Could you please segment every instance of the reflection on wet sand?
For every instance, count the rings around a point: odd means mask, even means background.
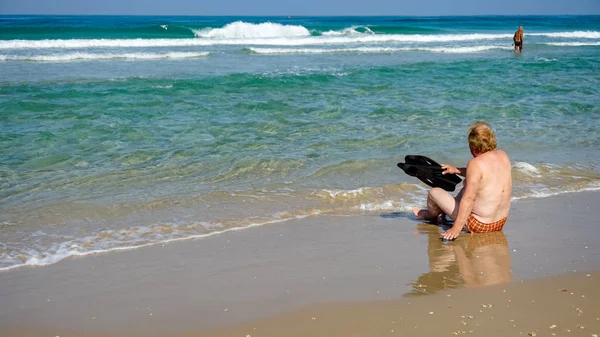
[[[440,228],[435,225],[422,223],[417,226],[418,235],[428,235],[428,253],[430,271],[421,275],[418,279],[411,283],[413,289],[407,296],[436,293],[441,290],[456,288],[464,286],[469,287],[476,287],[508,282],[512,280],[509,249],[507,240],[503,232],[472,234],[463,233],[458,239],[452,242],[445,242],[440,239]]]

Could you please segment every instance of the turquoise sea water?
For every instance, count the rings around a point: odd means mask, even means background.
[[[144,17],[0,16],[0,269],[54,263],[68,256],[137,247],[321,214],[345,215],[366,212],[403,211],[424,203],[427,188],[395,167],[407,154],[421,154],[456,165],[464,165],[470,158],[465,135],[470,123],[482,119],[491,123],[497,133],[500,148],[507,150],[513,162],[515,200],[600,188],[600,16],[512,17]],[[512,35],[519,25],[524,25],[525,41],[523,54],[512,52]]]

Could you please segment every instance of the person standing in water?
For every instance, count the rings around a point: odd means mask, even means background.
[[[522,52],[523,42],[523,27],[521,26],[520,25],[518,29],[515,33],[513,37],[514,47],[514,51],[517,52],[517,48],[519,52]]]

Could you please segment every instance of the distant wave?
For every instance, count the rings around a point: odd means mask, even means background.
[[[154,47],[168,47],[213,45],[215,43],[207,43],[200,39],[191,38],[187,39],[67,39],[45,40],[10,40],[0,41],[0,49],[50,49],[54,48],[71,49],[96,48],[123,48]]]
[[[367,27],[364,33],[358,32],[356,27],[352,27],[339,31],[324,32],[322,36],[312,36],[308,30],[301,26],[289,26],[273,23],[254,24],[242,22],[235,22],[220,28],[209,28],[194,32],[197,38],[151,39],[78,39],[35,40],[8,40],[0,41],[0,49],[49,49],[54,48],[73,49],[96,48],[128,48],[151,47],[181,47],[223,45],[308,46],[351,44],[386,43],[439,43],[508,40],[512,39],[512,34],[483,34],[479,33],[469,34],[373,34]],[[600,32],[590,31],[586,32],[534,33],[526,35],[556,38],[600,38]],[[566,42],[561,46],[581,46],[583,42]],[[442,52],[452,52],[447,50],[438,50]]]
[[[103,38],[27,40],[0,40],[0,49],[37,49],[60,48],[68,49],[87,48],[127,48],[150,47],[180,47],[222,45],[254,45],[277,46],[296,46],[350,44],[357,43],[363,44],[374,43],[441,43],[504,40],[511,41],[512,34],[485,33],[453,34],[378,34],[365,26],[354,26],[322,32],[315,32],[313,36],[308,29],[300,25],[286,25],[278,23],[266,22],[256,24],[240,21],[236,21],[219,28],[190,29],[176,26],[162,25],[143,29],[151,29],[153,34],[157,29],[163,38],[130,38],[108,39]],[[525,34],[526,37],[544,37],[554,39],[600,39],[600,31],[567,31],[563,32],[534,32]],[[184,38],[180,36],[191,29],[195,37]],[[177,36],[165,36],[165,32],[170,32],[174,29],[180,31]],[[578,43],[582,41],[572,41]]]
[[[584,46],[600,46],[600,42],[549,42],[551,43],[547,43],[547,45],[558,46],[567,46],[571,47]]]
[[[116,47],[120,48],[135,47],[175,47],[221,45],[259,45],[282,46],[319,45],[365,43],[380,43],[384,42],[413,43],[450,42],[507,39],[513,36],[509,34],[466,34],[444,35],[382,35],[362,34],[358,36],[279,37],[273,38],[239,38],[217,39],[194,38],[186,39],[80,39],[58,40],[10,40],[0,41],[0,49],[37,49],[62,48],[66,49]]]
[[[388,53],[412,51],[422,51],[440,53],[464,53],[483,52],[491,50],[510,50],[511,47],[496,45],[487,45],[485,46],[459,47],[416,47],[412,48],[370,47],[346,48],[330,49],[306,48],[302,49],[278,48],[247,48],[252,52],[258,54],[317,54],[340,53]]]
[[[525,36],[539,36],[557,38],[579,38],[596,39],[600,39],[600,31],[574,31],[572,32],[565,32],[543,33],[533,33],[525,34]]]
[[[2,32],[3,40],[22,38],[36,40],[40,38],[53,39],[82,39],[109,38],[113,36],[121,38],[192,38],[195,36],[192,29],[184,26],[172,24],[153,24],[141,26],[87,26],[83,27],[70,25],[57,25],[33,27],[22,27],[18,26],[8,27],[2,27]]]
[[[24,56],[0,55],[0,61],[25,61],[48,62],[90,61],[95,60],[122,59],[150,60],[155,59],[173,59],[196,58],[209,55],[209,52],[170,52],[168,53],[124,53],[120,54],[104,53],[72,53],[66,54],[46,55]]]
[[[372,30],[367,27],[355,26],[354,26],[347,28],[343,29],[340,31],[329,31],[321,33],[321,35],[326,36],[348,36],[366,34],[375,34]],[[363,31],[364,29],[364,33],[357,30],[358,28],[362,28]]]
[[[236,22],[230,23],[221,28],[208,28],[200,30],[193,30],[197,37],[219,39],[236,39],[259,38],[293,37],[311,36],[310,32],[305,27],[296,25],[283,25],[278,23],[264,22],[266,23],[255,24],[238,21]]]

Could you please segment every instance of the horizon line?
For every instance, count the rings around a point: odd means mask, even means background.
[[[285,18],[304,17],[404,17],[408,18],[413,17],[507,17],[556,16],[600,16],[600,13],[594,14],[454,14],[432,15],[393,15],[387,14],[383,15],[377,14],[360,15],[352,14],[338,14],[334,15],[318,14],[303,14],[299,15],[287,14],[80,14],[48,13],[44,14],[40,13],[0,13],[0,16],[134,16],[181,17],[281,17]]]

